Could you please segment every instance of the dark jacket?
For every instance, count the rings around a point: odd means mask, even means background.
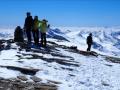
[[[88,36],[87,39],[87,44],[92,44],[93,43],[92,36]]]
[[[27,31],[27,29],[32,29],[33,25],[33,21],[32,16],[30,16],[26,18],[25,21],[24,27]]]

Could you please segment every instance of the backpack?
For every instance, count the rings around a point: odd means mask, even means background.
[[[23,42],[24,40],[23,35],[23,31],[20,26],[17,26],[14,33],[14,41],[17,42]]]

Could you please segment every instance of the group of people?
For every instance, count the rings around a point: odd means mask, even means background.
[[[20,26],[17,26],[15,30],[14,37],[14,41],[19,42],[23,42],[24,40],[23,35],[24,35],[23,31],[24,31],[27,37],[27,41],[30,46],[32,40],[32,36],[33,37],[35,45],[39,45],[39,36],[41,36],[41,46],[46,47],[46,33],[48,29],[48,28],[51,26],[47,24],[48,21],[44,19],[41,21],[38,19],[38,16],[35,16],[34,19],[32,17],[30,12],[27,12],[27,17],[26,17],[23,30],[22,30]]]
[[[35,45],[39,45],[39,35],[40,37],[39,33],[40,31],[41,37],[41,46],[46,47],[46,34],[47,30],[50,26],[51,25],[47,24],[48,21],[44,19],[41,21],[38,19],[38,16],[35,16],[34,19],[32,17],[30,12],[27,12],[27,16],[25,20],[24,27],[24,32],[26,33],[28,44],[31,44],[32,39],[32,35],[34,40]],[[15,31],[15,35],[14,33],[15,37],[14,40],[19,42],[23,42],[24,40],[23,36],[23,32],[21,32],[22,30],[20,26],[17,26],[16,30]],[[92,33],[90,33],[89,36],[88,36],[86,41],[88,46],[87,51],[90,51],[91,50],[91,46],[93,43],[92,37]]]
[[[32,17],[30,13],[31,12],[27,12],[27,18],[26,16],[24,27],[24,31],[26,32],[28,43],[30,44],[32,39],[31,38],[31,32],[33,34],[34,42],[37,46],[39,43],[39,30],[41,34],[41,44],[42,46],[46,46],[46,35],[47,29],[48,29],[50,25],[47,24],[48,21],[44,19],[41,21],[38,19],[38,16],[35,16],[34,19]]]

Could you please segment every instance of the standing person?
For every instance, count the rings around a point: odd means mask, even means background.
[[[39,43],[39,25],[40,21],[38,20],[38,16],[35,16],[33,22],[33,30],[32,31],[35,44],[36,45],[40,44]]]
[[[27,16],[25,20],[24,29],[27,35],[28,44],[31,44],[31,32],[33,25],[33,20],[31,15],[30,12],[27,12]]]
[[[90,51],[91,50],[91,46],[93,43],[92,37],[92,33],[91,32],[87,38],[87,44],[88,46],[87,51]]]
[[[41,34],[41,45],[45,47],[46,47],[46,34],[48,26],[47,23],[48,21],[44,19],[43,19],[40,27],[42,28],[40,28]]]

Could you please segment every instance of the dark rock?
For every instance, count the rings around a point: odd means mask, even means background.
[[[50,80],[46,80],[50,83],[57,84],[63,84],[61,82]]]
[[[70,49],[73,49],[77,50],[77,46],[70,46]]]
[[[105,86],[110,86],[108,83],[102,82],[102,85]]]
[[[55,84],[45,83],[41,83],[27,82],[20,82],[22,81],[18,82],[17,82],[15,78],[14,80],[8,79],[2,79],[4,80],[0,80],[0,90],[57,90],[57,86]]]
[[[66,70],[73,71],[73,69],[71,68],[61,67],[61,68]]]
[[[80,49],[79,53],[80,51],[80,54],[87,56],[96,56],[97,58],[98,54],[96,52],[92,51],[89,52],[85,51],[81,51]]]
[[[14,66],[0,66],[1,67],[13,70],[19,71],[24,74],[31,75],[35,75],[36,73],[37,71],[38,73],[39,69],[27,68],[18,67]]]
[[[108,64],[104,64],[107,66],[112,67],[113,65]]]
[[[28,79],[24,76],[17,76],[17,78],[23,81],[27,81]]]
[[[43,80],[35,76],[34,76],[30,78],[35,82],[39,82]]]
[[[105,56],[105,59],[110,62],[117,63],[119,63],[120,65],[120,58],[115,57]]]

